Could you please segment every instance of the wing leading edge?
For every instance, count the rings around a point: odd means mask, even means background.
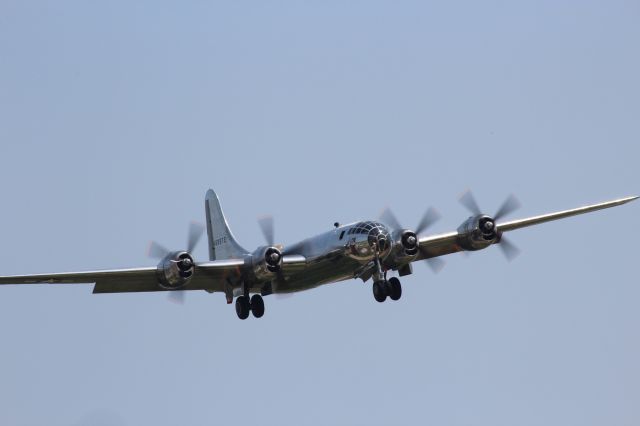
[[[573,216],[592,212],[617,206],[625,204],[640,198],[636,196],[632,196],[597,204],[582,207],[558,212],[542,215],[496,224],[499,231],[504,232],[512,231],[518,229],[551,221],[557,220]]]
[[[93,293],[147,292],[158,291],[169,291],[159,286],[156,267],[139,268],[106,270],[62,273],[42,274],[11,276],[0,276],[0,285],[7,284],[84,284],[95,283]],[[194,290],[223,291],[226,279],[235,279],[241,275],[244,259],[229,259],[231,260],[214,261],[196,264],[194,276],[181,290]]]
[[[638,196],[632,196],[601,203],[581,207],[527,218],[500,223],[496,225],[498,232],[507,232],[530,226],[541,224],[547,222],[566,218],[626,204],[639,198]],[[427,259],[457,252],[464,250],[459,243],[461,235],[457,232],[452,232],[436,235],[423,237],[419,239],[420,251],[421,253],[416,260]]]

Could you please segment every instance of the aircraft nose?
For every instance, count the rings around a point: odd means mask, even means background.
[[[386,227],[378,226],[370,230],[368,237],[368,241],[369,245],[373,248],[377,248],[380,253],[385,252],[390,246],[390,238],[389,233]]]

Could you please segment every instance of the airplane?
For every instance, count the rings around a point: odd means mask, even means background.
[[[493,217],[482,212],[472,193],[468,191],[459,200],[472,214],[455,231],[431,235],[422,234],[439,219],[439,214],[432,208],[427,210],[415,230],[403,228],[390,209],[385,210],[379,220],[362,221],[343,225],[336,222],[331,230],[288,246],[275,244],[272,217],[261,218],[259,223],[267,243],[251,252],[243,248],[236,240],[225,217],[217,194],[210,188],[205,197],[206,227],[208,241],[209,261],[196,263],[191,253],[204,231],[204,226],[193,223],[189,229],[187,249],[180,251],[170,251],[155,242],[150,245],[150,255],[160,258],[159,264],[153,267],[13,276],[0,276],[0,284],[41,284],[94,283],[93,294],[166,291],[181,295],[186,290],[201,290],[224,293],[228,305],[234,302],[237,316],[244,321],[251,314],[257,318],[263,317],[265,310],[263,296],[293,293],[349,279],[372,280],[373,297],[378,302],[384,302],[388,298],[396,302],[402,296],[402,287],[398,277],[387,277],[392,272],[401,277],[413,274],[412,263],[425,260],[436,273],[443,267],[442,256],[458,252],[483,250],[494,244],[498,245],[510,261],[519,251],[503,234],[526,227],[625,204],[639,198],[634,196],[568,210],[509,221],[501,221],[520,207],[516,198],[510,195]]]

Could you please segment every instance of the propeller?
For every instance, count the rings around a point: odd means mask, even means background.
[[[437,210],[432,207],[430,207],[423,215],[415,231],[417,235],[418,234],[422,233],[430,227],[441,218],[440,214]],[[382,213],[380,217],[381,220],[391,226],[394,230],[405,229],[400,223],[395,215],[388,206]]]
[[[387,224],[391,226],[394,230],[403,229],[403,227],[400,223],[395,215],[390,208],[391,207],[386,207],[380,216],[380,220]]]
[[[200,239],[204,231],[204,225],[194,221],[190,223],[188,231],[186,250],[189,254],[193,251]],[[171,252],[167,248],[158,243],[154,241],[151,241],[147,252],[148,256],[155,259],[162,259],[167,256]]]
[[[265,215],[258,218],[258,223],[268,246],[275,247],[275,240],[274,219],[272,215]],[[284,281],[284,277],[281,270],[279,268],[276,272],[277,280],[273,280],[271,283],[274,298],[278,300],[285,300],[293,297],[295,293],[277,293],[278,286],[280,280]],[[279,245],[277,248],[282,249]]]
[[[292,298],[295,294],[296,293],[278,293],[278,281],[275,280],[271,282],[273,292],[272,294],[276,300],[284,300]]]
[[[521,207],[520,201],[512,194],[510,194],[500,207],[494,216],[494,219],[497,221],[506,216],[507,216],[516,211]]]
[[[193,220],[190,224],[188,229],[186,251],[192,256],[191,254],[200,240],[204,231],[204,225]],[[154,241],[151,241],[147,253],[149,257],[160,260],[165,258],[170,252],[167,248]],[[172,303],[180,304],[184,304],[185,298],[185,291],[181,289],[169,291],[168,298]],[[191,265],[186,265],[184,266],[191,267]],[[178,263],[181,261],[172,261]]]
[[[275,247],[275,242],[274,223],[273,216],[269,215],[258,218],[258,223],[260,227],[266,242],[269,247]],[[277,264],[280,260],[282,247],[278,246],[275,251],[267,252],[269,257],[270,255],[273,262]],[[282,272],[278,271],[279,278],[281,273]]]
[[[425,263],[429,266],[432,271],[437,274],[438,273],[443,269],[446,264],[446,263],[442,258],[438,257],[432,257],[434,258],[429,258],[425,259]]]
[[[481,215],[482,213],[480,208],[471,190],[467,190],[461,195],[459,199],[460,203],[464,206],[474,215]]]
[[[496,222],[502,218],[514,212],[520,208],[521,204],[517,198],[512,194],[510,194],[501,205],[493,217],[493,225],[496,226]],[[501,235],[498,244],[503,254],[508,261],[511,261],[517,257],[521,252],[519,248],[503,235]],[[461,204],[467,208],[473,215],[481,215],[482,213],[480,208],[471,190],[466,190],[461,196],[459,200]]]
[[[258,222],[266,242],[269,246],[273,246],[275,241],[274,232],[274,223],[273,216],[269,215],[259,217]]]
[[[417,237],[438,221],[441,217],[440,213],[435,208],[430,207],[424,213],[415,231],[414,231]],[[388,206],[382,213],[380,217],[381,220],[389,225],[395,230],[405,229],[404,228],[390,208]],[[438,257],[434,257],[425,259],[424,260],[434,273],[437,273],[441,271],[445,265],[445,261]]]
[[[519,248],[515,245],[508,239],[506,239],[502,236],[498,245],[502,251],[507,260],[510,261],[514,260],[521,252]]]
[[[175,304],[182,305],[185,303],[185,296],[186,294],[184,290],[171,290],[170,292],[169,290],[167,297],[169,301],[170,302]]]
[[[275,246],[275,242],[274,219],[272,215],[265,215],[258,218],[258,224],[262,232],[266,242],[268,246],[273,247]],[[278,280],[285,280],[281,270],[279,268],[276,272],[277,279],[271,282],[274,297],[277,299],[285,299],[289,298],[293,296],[293,294],[285,293],[277,293]]]
[[[169,250],[163,246],[154,241],[151,241],[148,248],[147,253],[148,257],[160,260],[167,256],[169,254]]]
[[[430,207],[424,214],[415,231],[418,235],[425,231],[435,223],[440,220],[441,216],[439,212],[434,208]]]
[[[204,225],[198,222],[192,221],[189,226],[187,242],[187,253],[191,253],[195,248],[202,236],[205,228]]]

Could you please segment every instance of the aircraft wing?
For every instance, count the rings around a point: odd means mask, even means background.
[[[95,283],[93,293],[149,292],[154,291],[168,291],[159,285],[157,277],[157,267],[144,267],[139,268],[76,272],[11,276],[0,276],[0,284],[68,284]],[[226,278],[235,279],[241,275],[244,264],[243,259],[232,259],[201,263],[195,265],[194,277],[180,290],[196,290],[223,291]]]
[[[625,204],[639,198],[640,197],[634,196],[586,206],[542,215],[534,216],[528,218],[499,223],[496,226],[499,232],[506,232],[551,221],[556,220],[609,208]],[[432,236],[423,237],[419,239],[420,253],[416,260],[427,259],[457,252],[464,250],[459,244],[461,236],[458,232],[451,232]]]
[[[504,232],[510,231],[547,222],[596,211],[622,205],[637,199],[637,196],[633,196],[602,203],[582,207],[558,212],[531,217],[502,223],[496,225],[499,231]]]
[[[420,250],[416,260],[428,259],[458,252],[464,250],[458,243],[459,235],[456,231],[448,233],[431,236],[423,237],[419,239]]]

